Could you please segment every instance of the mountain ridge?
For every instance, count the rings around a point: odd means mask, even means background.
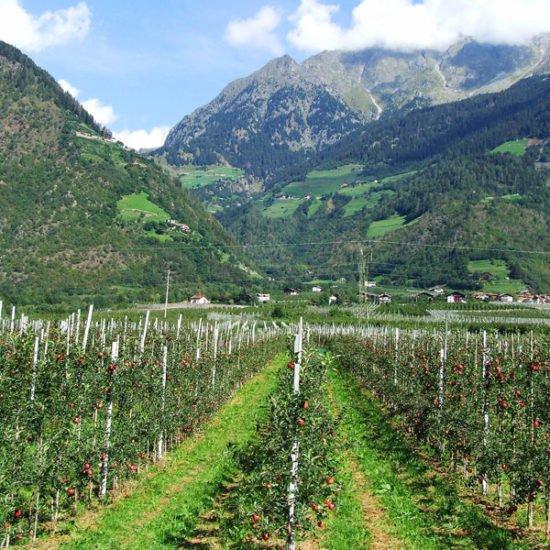
[[[299,63],[287,55],[272,60],[252,74],[229,83],[213,101],[186,116],[172,128],[163,146],[155,154],[164,155],[172,165],[226,163],[269,179],[282,164],[300,163],[312,153],[333,144],[365,123],[378,119],[385,114],[464,99],[473,95],[505,89],[526,76],[548,72],[550,68],[550,35],[542,35],[523,46],[482,44],[471,40],[464,40],[441,52],[434,50],[421,50],[406,52],[372,48],[356,52],[328,51],[315,55]]]

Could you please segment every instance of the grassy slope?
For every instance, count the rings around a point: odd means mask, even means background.
[[[522,281],[509,279],[510,270],[506,262],[502,260],[476,260],[468,262],[468,270],[472,273],[491,273],[494,280],[484,282],[481,289],[485,292],[512,293],[513,294],[519,292],[525,288],[525,286]]]
[[[518,156],[522,156],[525,152],[527,148],[528,144],[528,139],[518,140],[510,141],[503,143],[491,151],[493,153],[507,153]]]
[[[303,182],[293,182],[284,187],[283,191],[288,194],[293,196],[302,198],[310,194],[316,195],[316,196],[333,193],[339,190],[342,184],[346,183],[350,184],[358,180],[360,171],[363,166],[354,164],[342,166],[338,168],[329,170],[317,170],[311,171]]]
[[[205,187],[221,180],[229,179],[234,180],[240,178],[243,174],[242,170],[230,167],[218,166],[197,167],[188,166],[176,170],[181,185],[187,189]]]
[[[143,216],[146,221],[166,221],[171,217],[168,213],[149,200],[148,193],[143,192],[123,196],[117,203],[117,207],[121,217],[125,221],[135,221],[139,219]]]
[[[176,547],[181,533],[191,528],[200,513],[211,503],[211,499],[231,462],[231,453],[226,452],[229,446],[242,444],[255,433],[257,415],[262,414],[262,406],[267,395],[274,389],[277,379],[276,372],[286,361],[285,356],[280,356],[261,374],[251,379],[205,428],[204,432],[185,442],[151,472],[128,498],[119,500],[107,508],[83,531],[76,529],[71,540],[61,547],[71,549],[105,548],[114,549],[155,549]]]
[[[394,231],[402,227],[405,223],[405,218],[402,216],[394,215],[387,219],[374,222],[370,225],[367,233],[367,237],[374,238],[382,236],[389,232]]]

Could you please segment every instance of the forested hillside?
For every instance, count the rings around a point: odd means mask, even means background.
[[[528,79],[501,93],[479,96],[456,103],[417,110],[374,122],[319,154],[317,160],[285,171],[260,203],[252,202],[246,211],[227,208],[218,216],[244,243],[258,244],[258,239],[275,235],[278,242],[292,245],[251,249],[257,260],[269,271],[295,277],[296,282],[308,279],[307,273],[334,279],[340,275],[356,279],[359,247],[372,249],[371,275],[390,285],[414,285],[426,287],[438,284],[447,284],[457,288],[476,288],[480,282],[468,267],[471,260],[500,259],[505,261],[513,277],[537,290],[550,288],[550,270],[548,266],[550,206],[549,172],[543,168],[550,157],[550,77],[542,76]],[[362,167],[360,172],[341,178],[332,186],[311,176],[323,167],[328,175],[343,170],[342,165]]]
[[[0,296],[12,303],[42,304],[89,300],[97,305],[121,302],[160,300],[168,268],[181,274],[179,280],[173,276],[174,298],[184,299],[210,281],[241,280],[248,277],[227,247],[231,241],[219,223],[210,216],[194,196],[168,177],[149,159],[145,159],[109,139],[108,133],[97,125],[89,114],[46,73],[16,49],[0,42],[0,248]],[[169,218],[181,226],[169,225]],[[188,226],[184,232],[181,223]]]

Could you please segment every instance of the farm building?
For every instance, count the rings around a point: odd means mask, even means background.
[[[210,302],[204,295],[199,293],[191,297],[190,302],[193,305],[203,305],[210,304]]]
[[[322,288],[319,286],[315,286],[311,288],[312,292],[318,293],[322,292]]]
[[[179,222],[173,219],[170,219],[166,222],[175,229],[184,232],[189,232],[190,228],[188,224],[182,223]]]
[[[295,288],[292,288],[288,287],[284,289],[285,294],[287,294],[293,296],[297,295],[299,294],[299,290]]]
[[[503,293],[498,296],[498,301],[501,302],[508,303],[512,303],[516,300],[515,299],[511,294]]]
[[[266,303],[270,301],[270,294],[260,293],[259,292],[256,296],[258,302],[261,303]]]
[[[443,295],[445,292],[445,290],[441,287],[437,286],[429,289],[429,291],[439,296],[439,295]]]
[[[455,292],[453,293],[448,295],[447,298],[447,303],[465,303],[466,301],[466,296],[463,294],[459,292]]]
[[[378,295],[376,301],[380,304],[387,304],[391,303],[391,297],[390,295],[386,293],[383,293]]]

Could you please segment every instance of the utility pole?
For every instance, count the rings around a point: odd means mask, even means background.
[[[167,274],[166,290],[165,303],[164,317],[166,320],[167,315],[168,303],[169,290],[170,278],[170,269],[168,269]]]
[[[365,258],[362,247],[360,247],[359,275],[359,297],[360,303],[365,303],[366,301],[365,289],[366,281],[366,273]]]

